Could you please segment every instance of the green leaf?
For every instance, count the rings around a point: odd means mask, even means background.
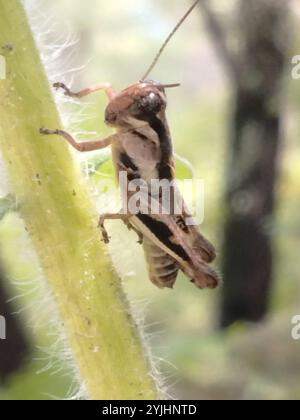
[[[192,166],[190,162],[187,160],[177,155],[176,154],[175,158],[176,178],[180,180],[194,179],[194,171]]]

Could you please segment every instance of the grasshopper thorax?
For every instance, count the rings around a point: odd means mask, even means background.
[[[165,92],[165,85],[149,80],[140,82],[129,87],[117,94],[109,103],[105,112],[105,121],[107,124],[116,128],[125,129],[132,128],[134,120],[140,123],[142,121],[147,121],[152,117],[165,111],[167,103],[167,100]]]

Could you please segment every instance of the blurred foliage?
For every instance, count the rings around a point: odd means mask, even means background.
[[[178,398],[214,399],[300,399],[300,382],[298,373],[300,368],[299,343],[291,340],[291,317],[300,312],[300,292],[298,250],[300,246],[300,140],[300,81],[293,81],[287,73],[285,105],[285,142],[281,160],[281,180],[278,189],[278,208],[276,222],[271,227],[275,242],[276,262],[275,272],[276,286],[273,292],[272,310],[265,322],[258,325],[237,324],[226,334],[215,330],[218,313],[218,292],[199,291],[180,274],[174,290],[157,290],[147,279],[142,249],[136,244],[136,237],[118,222],[109,222],[107,227],[113,239],[109,247],[117,268],[124,278],[124,285],[133,303],[137,316],[145,318],[145,328],[157,358],[162,361],[161,367],[166,376],[170,394]],[[168,114],[176,152],[191,162],[196,176],[205,180],[206,194],[206,210],[203,231],[220,248],[222,241],[222,226],[223,216],[222,199],[231,108],[230,95],[223,68],[206,36],[199,17],[195,13],[174,39],[153,73],[153,78],[168,82],[181,81],[181,88],[170,90]],[[63,40],[67,35],[59,32],[67,20],[79,39],[68,59],[62,58],[61,68],[72,69],[84,64],[84,70],[70,72],[75,87],[84,87],[97,82],[109,81],[119,89],[137,81],[151,61],[160,43],[182,12],[183,1],[171,1],[129,0],[108,3],[101,0],[91,0],[87,3],[67,0],[54,1],[42,0],[36,12],[50,15],[56,29],[48,35],[49,43],[55,42],[58,36]],[[12,292],[35,334],[37,354],[33,361],[0,392],[0,399],[66,397],[72,382],[67,369],[55,357],[64,352],[54,347],[59,338],[48,325],[53,315],[36,303],[46,292],[36,291],[42,274],[32,253],[21,222],[13,213],[1,221],[0,237],[6,264],[16,284]],[[84,138],[84,132],[89,132],[89,137],[103,136],[111,131],[103,124],[103,114],[106,102],[101,93],[87,100],[83,117],[73,105],[69,127]],[[100,171],[111,174],[111,165],[104,154]],[[300,54],[300,37],[296,34],[293,54]],[[99,162],[99,156],[88,155],[83,161]],[[295,7],[295,24],[299,23],[300,17]],[[41,313],[44,322],[36,322]]]
[[[7,195],[6,197],[2,198],[0,198],[0,221],[3,219],[6,214],[12,211],[16,210],[16,202],[15,198],[11,195]]]

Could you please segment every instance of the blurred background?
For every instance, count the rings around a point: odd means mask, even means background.
[[[300,53],[300,38],[295,29],[300,25],[300,10],[298,2],[273,0],[206,0],[201,3],[171,42],[150,77],[166,83],[181,82],[181,88],[168,90],[168,117],[176,153],[193,164],[196,177],[205,181],[205,218],[201,229],[216,246],[218,251],[217,265],[225,284],[217,291],[199,291],[181,275],[174,290],[158,290],[148,281],[143,255],[134,237],[117,222],[107,225],[112,237],[110,251],[138,318],[143,318],[144,330],[153,352],[153,356],[163,375],[167,391],[171,398],[192,399],[300,399],[300,342],[291,339],[292,317],[300,314],[299,251],[300,243],[300,118],[300,81],[292,78],[292,57]],[[177,0],[124,0],[120,1],[88,0],[84,2],[77,0],[27,0],[25,4],[51,80],[68,82],[75,90],[102,82],[109,82],[119,90],[140,80],[165,38],[192,1]],[[9,196],[9,184],[1,168],[0,196],[5,198],[0,205],[0,314],[7,317],[7,340],[0,342],[0,399],[47,399],[73,397],[76,391],[75,374],[65,361],[68,357],[40,267],[14,203]],[[80,138],[99,138],[111,132],[104,124],[105,97],[100,92],[82,104],[61,104],[65,125]],[[87,176],[86,165],[93,155],[83,158],[75,154]],[[97,190],[97,179],[88,179],[92,196]]]

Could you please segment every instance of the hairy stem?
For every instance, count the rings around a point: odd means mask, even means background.
[[[5,57],[7,65],[7,79],[0,81],[0,143],[21,209],[21,213],[38,254],[59,309],[67,338],[73,354],[75,363],[90,399],[157,399],[158,394],[138,331],[129,313],[129,307],[111,263],[97,229],[97,215],[91,204],[79,171],[72,159],[67,145],[57,139],[40,137],[39,127],[62,127],[42,64],[29,27],[26,15],[19,0],[0,0],[0,54]]]

